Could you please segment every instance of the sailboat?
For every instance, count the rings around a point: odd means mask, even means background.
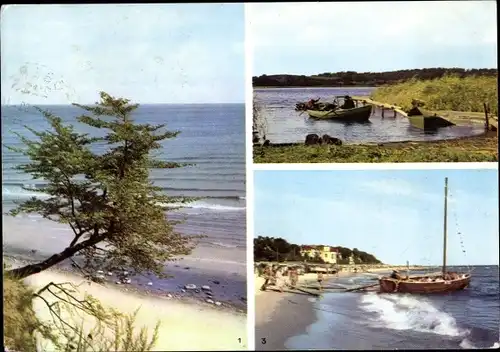
[[[447,272],[446,262],[447,254],[447,214],[448,184],[448,179],[446,176],[445,181],[444,210],[444,225],[443,248],[443,261],[441,273],[428,276],[424,275],[420,276],[393,277],[393,276],[379,278],[380,293],[408,293],[412,294],[433,293],[446,293],[465,289],[469,285],[471,278],[470,272],[466,273]]]

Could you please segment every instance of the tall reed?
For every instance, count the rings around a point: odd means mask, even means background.
[[[423,80],[413,79],[397,84],[384,86],[376,89],[371,95],[371,99],[401,106],[403,109],[410,109],[412,99],[419,99],[425,101],[425,108],[432,110],[448,110],[470,112],[479,112],[484,111],[483,103],[489,103],[491,113],[498,116],[498,108],[497,77],[473,76],[462,78],[456,75],[447,75],[440,78],[429,80]]]

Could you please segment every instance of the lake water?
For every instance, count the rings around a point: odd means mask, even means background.
[[[184,234],[203,234],[208,235],[201,242],[189,264],[191,268],[200,267],[200,271],[186,270],[165,286],[170,287],[198,280],[208,268],[222,267],[219,272],[222,277],[224,271],[234,274],[232,282],[238,281],[237,286],[233,291],[246,295],[245,277],[246,249],[245,147],[245,117],[244,104],[226,104],[222,105],[141,105],[133,117],[139,122],[155,124],[167,123],[167,129],[181,131],[177,138],[165,141],[159,153],[163,160],[191,163],[195,166],[176,169],[152,170],[150,176],[155,185],[162,187],[168,195],[180,195],[202,198],[197,202],[189,204],[176,214],[169,213],[169,218],[178,219],[187,215],[187,221],[176,228]],[[15,201],[27,199],[35,194],[22,189],[26,185],[43,185],[43,180],[32,180],[29,175],[17,172],[12,167],[26,161],[25,157],[7,150],[4,145],[20,146],[18,138],[11,132],[19,132],[28,136],[23,124],[35,129],[43,129],[48,127],[41,114],[29,107],[2,106],[2,204],[4,212],[13,206]],[[37,249],[38,260],[65,248],[71,232],[68,227],[43,219],[36,214],[13,218],[3,215],[3,253],[15,256],[28,253],[32,249]],[[77,123],[74,118],[84,111],[71,106],[43,106],[68,122],[74,123],[78,132],[88,132],[98,136],[96,129]],[[180,267],[170,267],[169,272],[182,270],[185,263]],[[97,146],[96,152],[104,151]]]
[[[471,286],[465,290],[443,295],[404,295],[365,293],[328,293],[319,301],[314,304],[317,321],[307,328],[307,334],[296,336],[287,340],[286,345],[288,349],[337,349],[341,350],[360,349],[450,349],[499,348],[500,305],[499,294],[499,266],[473,266]],[[366,281],[366,276],[360,275],[358,277],[337,279],[342,283],[357,286],[371,281]],[[450,271],[462,271],[468,268],[453,267]]]
[[[392,111],[386,111],[383,119],[380,109],[374,109],[369,123],[361,124],[349,124],[332,121],[319,121],[308,118],[308,114],[295,111],[295,103],[303,102],[321,97],[321,101],[332,101],[334,96],[350,95],[355,96],[368,96],[376,88],[345,87],[347,88],[270,88],[254,89],[255,102],[261,107],[261,112],[267,121],[268,129],[267,138],[273,143],[284,143],[303,142],[307,134],[314,133],[319,135],[328,134],[344,141],[353,143],[374,142],[385,142],[415,140],[430,140],[449,139],[483,133],[484,127],[480,125],[458,126],[452,126],[440,129],[436,132],[427,132],[411,127],[407,119],[399,115],[394,119]]]

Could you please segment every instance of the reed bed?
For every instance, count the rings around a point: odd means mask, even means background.
[[[426,109],[435,110],[446,110],[470,112],[480,112],[484,111],[483,103],[488,102],[491,114],[498,116],[498,108],[497,77],[477,76],[473,76],[462,78],[456,75],[447,75],[440,78],[429,80],[424,80],[412,79],[401,83],[385,86],[378,88],[371,94],[370,98],[377,101],[385,102],[399,106],[406,110],[411,108],[412,99],[419,99],[424,101]]]

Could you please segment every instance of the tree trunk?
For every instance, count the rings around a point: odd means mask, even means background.
[[[53,255],[47,259],[41,262],[34,264],[30,264],[19,268],[13,269],[6,271],[6,275],[8,275],[16,279],[23,279],[31,275],[39,273],[71,257],[83,249],[96,244],[100,242],[105,238],[106,238],[106,234],[102,234],[79,243],[72,247],[68,247],[61,252]]]

